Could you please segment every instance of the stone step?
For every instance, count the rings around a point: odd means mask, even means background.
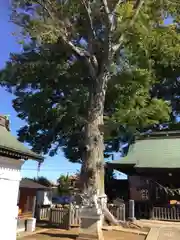
[[[141,219],[140,220],[136,220],[136,221],[143,222],[158,223],[160,223],[173,224],[180,225],[180,220],[179,222],[177,221],[167,221],[155,220]]]
[[[165,221],[153,220],[146,220],[142,219],[144,220],[136,220],[135,223],[142,224],[140,223],[147,224],[154,224],[169,225],[173,225],[180,226],[180,222],[169,221]]]
[[[180,228],[180,222],[169,222],[163,221],[147,220],[137,220],[136,223],[137,224],[142,227],[151,227],[149,228],[157,227],[161,228],[162,227],[175,227]]]
[[[151,229],[146,239],[147,240],[157,240],[159,235],[159,228],[151,228]]]

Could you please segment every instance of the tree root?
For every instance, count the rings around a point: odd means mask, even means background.
[[[135,223],[130,221],[126,221],[126,222],[116,219],[113,215],[106,206],[103,210],[104,218],[105,220],[109,220],[107,221],[109,222],[111,226],[120,226],[126,228],[131,228],[140,229],[143,228],[139,225]]]
[[[114,217],[107,207],[104,207],[103,210],[104,218],[108,220],[112,225],[118,226],[119,225],[119,221]]]
[[[140,230],[141,229],[143,228],[139,225],[133,222],[129,221],[127,222],[126,223],[126,228],[131,228]]]

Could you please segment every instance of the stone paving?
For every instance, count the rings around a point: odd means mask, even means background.
[[[20,239],[23,240],[76,240],[76,238],[78,235],[78,233],[74,231],[75,232],[71,231],[52,230],[48,230],[48,231],[30,236],[24,237]],[[104,240],[145,240],[146,236],[135,234],[122,232],[116,231],[105,231],[104,234]]]
[[[146,240],[180,240],[180,228],[176,227],[161,227],[159,228],[152,228],[149,233]]]
[[[150,231],[147,237],[142,235],[135,234],[126,232],[114,231],[104,231],[104,234],[105,240],[133,240],[180,240],[180,227],[176,226],[163,226],[161,227],[153,227]],[[78,234],[78,231],[75,229],[68,231],[59,230],[51,229],[52,230],[48,229],[47,230],[40,233],[34,235],[20,238],[23,240],[51,240],[49,239],[56,240],[54,239],[61,240],[74,240]]]
[[[176,227],[168,227],[168,228],[163,227],[159,229],[159,231],[158,240],[180,240],[180,229]]]

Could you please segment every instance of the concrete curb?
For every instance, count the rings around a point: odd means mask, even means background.
[[[128,229],[114,226],[109,226],[111,227],[103,227],[102,230],[107,231],[118,231],[130,233],[134,234],[147,236],[149,233],[147,232],[145,232],[133,229],[127,228]]]
[[[142,219],[144,220],[136,220],[135,223],[137,223],[139,225],[153,225],[168,226],[173,226],[171,225],[175,226],[180,227],[180,222],[166,221],[151,220],[146,220]]]
[[[156,227],[152,228],[151,228],[148,235],[147,236],[146,240],[157,240],[159,235],[159,228],[154,228]]]

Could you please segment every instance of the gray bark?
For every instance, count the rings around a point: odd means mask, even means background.
[[[106,89],[107,81],[107,75],[105,75],[98,80],[94,84],[92,88],[89,96],[89,100],[88,113],[87,122],[85,128],[84,150],[82,167],[81,172],[81,182],[83,185],[83,190],[86,191],[89,189],[97,190],[100,195],[104,194],[104,140],[103,127],[104,123],[103,118],[104,106]]]

